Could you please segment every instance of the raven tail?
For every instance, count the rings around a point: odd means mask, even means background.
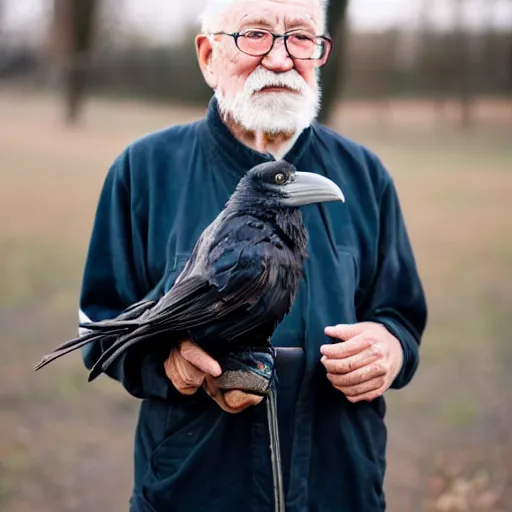
[[[101,355],[93,367],[89,375],[89,382],[98,377],[101,373],[105,373],[108,368],[125,352],[134,345],[149,338],[153,338],[165,331],[165,329],[155,330],[155,328],[144,326],[138,330],[121,337]]]
[[[140,326],[140,322],[144,319],[150,310],[155,306],[156,302],[155,300],[143,300],[128,307],[120,314],[117,317],[98,321],[91,321],[80,323],[80,327],[89,330],[97,330],[105,332],[114,331],[120,329],[127,329],[134,330]]]
[[[103,335],[95,333],[89,333],[61,344],[50,353],[43,357],[38,364],[34,367],[34,371],[37,371],[57,359],[65,355],[81,348],[104,337]]]
[[[108,334],[109,332],[118,331],[122,329],[129,329],[134,330],[140,326],[140,322],[137,320],[128,320],[120,321],[108,320],[97,322],[88,322],[80,323],[78,327],[92,331],[100,331],[104,334]]]

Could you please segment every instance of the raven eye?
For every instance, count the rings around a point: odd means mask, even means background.
[[[277,173],[275,176],[275,183],[279,185],[282,185],[286,183],[287,181],[286,175],[282,173]]]

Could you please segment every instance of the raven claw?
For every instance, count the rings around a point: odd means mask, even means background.
[[[231,352],[224,356],[219,357],[218,361],[222,369],[222,374],[215,379],[220,389],[226,390],[235,389],[263,396],[268,395],[273,383],[275,371],[275,351],[271,348],[260,348],[250,349]]]

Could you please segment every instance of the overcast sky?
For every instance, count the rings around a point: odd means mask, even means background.
[[[169,40],[172,34],[179,36],[188,23],[196,20],[204,0],[116,0],[125,4],[127,20],[134,29],[163,40]],[[354,29],[377,29],[394,26],[415,28],[420,9],[425,0],[351,0],[349,14]],[[49,0],[7,0],[6,20],[10,28],[25,26],[30,28],[35,36],[44,29],[45,12],[51,4]],[[494,21],[497,26],[512,26],[512,0],[468,0],[467,21],[473,27],[479,26],[489,5],[495,3]],[[450,10],[451,0],[429,0],[432,18],[438,26],[450,26]]]

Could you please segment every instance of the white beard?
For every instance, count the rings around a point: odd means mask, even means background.
[[[248,77],[242,90],[234,95],[227,97],[218,87],[215,92],[221,114],[228,115],[238,124],[248,131],[255,131],[275,134],[300,132],[311,124],[318,114],[320,107],[320,91],[319,74],[314,88],[310,87],[304,80],[297,71],[293,70],[283,73],[274,73],[260,66]],[[263,87],[278,86],[287,87],[297,92],[264,92],[257,94]]]

